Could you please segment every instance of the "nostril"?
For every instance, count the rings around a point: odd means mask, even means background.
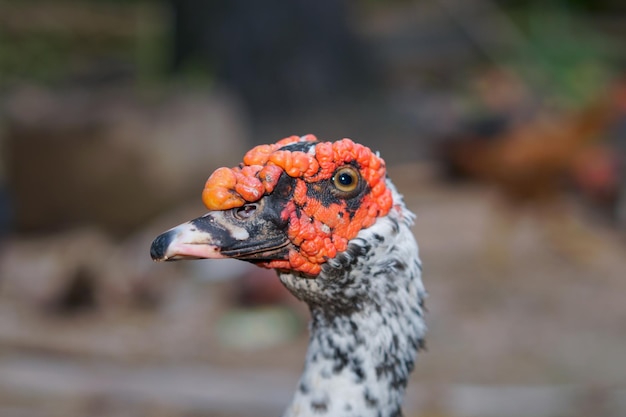
[[[257,205],[255,204],[245,204],[244,206],[233,209],[235,217],[241,220],[244,220],[249,218],[253,216],[257,209]]]

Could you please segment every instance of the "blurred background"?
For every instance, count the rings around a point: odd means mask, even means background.
[[[416,228],[428,291],[428,350],[420,356],[407,393],[406,416],[474,417],[626,416],[626,45],[626,6],[620,0],[323,0],[213,1],[191,0],[0,0],[0,415],[4,417],[276,416],[288,403],[302,367],[307,341],[307,309],[287,295],[272,272],[229,261],[154,264],[147,253],[152,239],[162,231],[204,212],[199,194],[208,175],[219,166],[234,166],[251,146],[309,132],[326,141],[348,137],[381,151],[394,181],[418,216]]]

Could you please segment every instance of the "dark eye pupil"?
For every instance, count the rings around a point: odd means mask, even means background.
[[[345,186],[348,186],[352,184],[353,183],[353,179],[351,175],[347,173],[343,173],[341,174],[340,174],[338,179],[339,183]]]

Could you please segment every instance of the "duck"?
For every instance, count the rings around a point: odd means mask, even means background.
[[[308,305],[310,311],[309,342],[302,374],[282,417],[334,416],[387,417],[402,416],[402,405],[409,379],[419,352],[423,350],[426,330],[424,301],[426,297],[418,246],[411,230],[415,217],[407,208],[401,195],[388,177],[385,162],[377,152],[348,138],[335,141],[320,141],[312,134],[301,136],[289,136],[275,143],[256,146],[245,154],[243,161],[233,168],[220,167],[207,179],[201,197],[209,212],[176,226],[155,238],[150,248],[151,258],[157,261],[234,258],[275,270],[281,282],[294,296]]]

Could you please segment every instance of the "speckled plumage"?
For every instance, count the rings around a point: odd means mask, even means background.
[[[386,175],[384,160],[368,148],[346,139],[336,142],[318,142],[313,135],[283,139],[275,144],[256,147],[247,154],[243,163],[234,168],[219,168],[209,179],[202,196],[210,212],[161,234],[152,244],[151,255],[156,260],[233,257],[276,269],[281,281],[295,296],[309,305],[311,313],[310,340],[303,373],[285,417],[329,416],[338,417],[396,417],[402,415],[401,406],[408,378],[424,339],[423,301],[425,296],[417,244],[410,229],[414,216],[405,206],[402,198]]]
[[[409,228],[414,219],[389,181],[393,194],[395,206],[387,216],[378,219],[374,225],[360,231],[356,238],[350,241],[348,250],[327,263],[315,280],[308,280],[289,273],[279,273],[280,279],[295,296],[309,304],[311,312],[310,339],[304,371],[293,399],[284,416],[377,416],[382,417],[401,416],[401,405],[408,377],[413,368],[417,352],[423,345],[425,326],[422,307],[425,293],[421,278],[421,269],[417,245]]]

